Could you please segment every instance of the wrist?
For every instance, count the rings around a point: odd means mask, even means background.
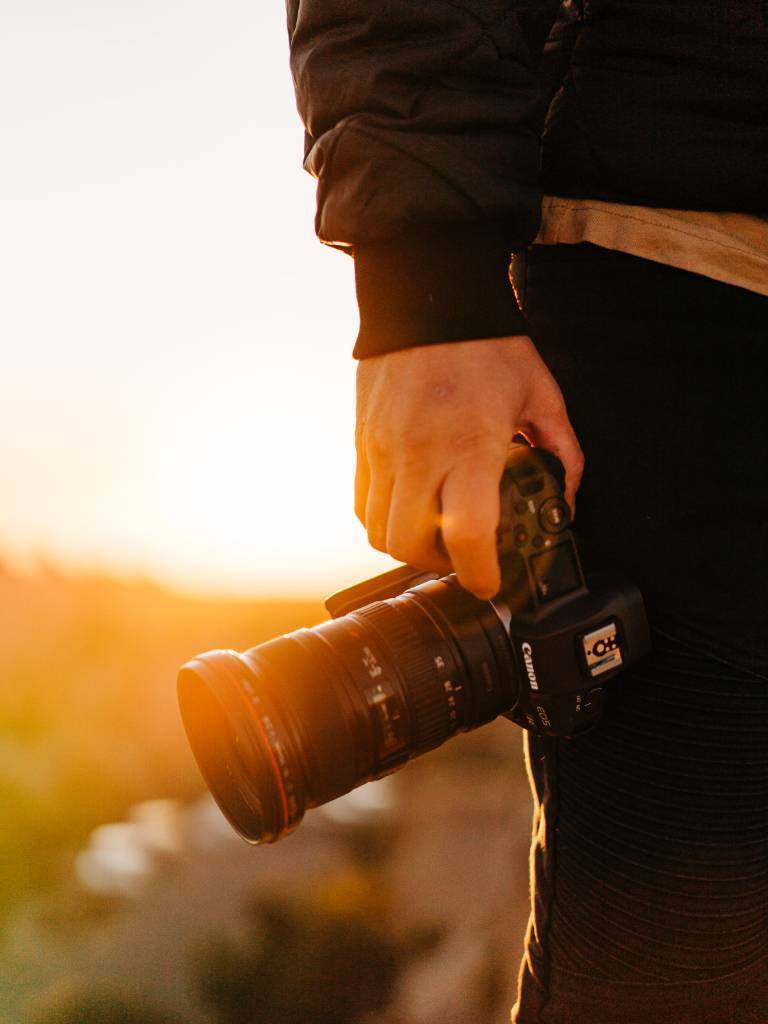
[[[355,275],[361,327],[353,354],[360,359],[402,349],[454,341],[528,334],[528,328],[509,281],[510,244],[498,226],[485,224],[415,233],[390,240],[358,246],[355,251]]]

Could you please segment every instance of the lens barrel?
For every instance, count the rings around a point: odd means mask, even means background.
[[[300,821],[306,809],[324,804],[365,782],[388,774],[409,760],[439,746],[457,732],[472,730],[514,707],[517,694],[514,665],[506,631],[492,603],[474,598],[450,576],[423,584],[394,598],[377,602],[309,629],[302,629],[246,651],[213,651],[189,661],[179,673],[179,697],[183,721],[198,765],[216,801],[234,828],[250,843],[273,842],[288,834]]]

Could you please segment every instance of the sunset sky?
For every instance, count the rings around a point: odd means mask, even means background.
[[[283,2],[171,3],[166,0],[27,0],[6,10],[0,48],[0,104],[3,116],[0,258],[2,374],[0,378],[0,557],[28,565],[41,556],[57,564],[147,575],[183,589],[307,594],[336,588],[390,566],[388,560],[370,551],[352,512],[354,364],[350,356],[356,328],[351,259],[320,245],[313,235],[314,183],[301,168],[303,132],[293,104]]]

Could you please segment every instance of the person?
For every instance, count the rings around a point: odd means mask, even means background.
[[[420,567],[455,572],[464,587],[487,599],[500,587],[495,548],[499,480],[508,443],[516,432],[558,454],[566,470],[566,490],[585,564],[623,570],[644,592],[654,653],[612,686],[600,726],[571,741],[529,736],[527,754],[534,795],[532,909],[513,1020],[521,1024],[756,1024],[768,1020],[765,905],[768,892],[768,747],[765,742],[768,669],[768,473],[764,355],[768,322],[768,16],[760,1],[526,0],[287,0],[292,70],[306,135],[306,167],[318,180],[317,235],[353,255],[359,308],[356,509],[374,547]],[[435,546],[439,523],[448,557]]]

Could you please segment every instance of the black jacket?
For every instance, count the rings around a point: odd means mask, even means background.
[[[506,276],[510,252],[525,247],[537,233],[542,191],[645,205],[694,209],[768,211],[768,0],[564,0],[386,0],[287,0],[292,69],[300,112],[306,128],[306,168],[319,179],[316,229],[322,241],[354,252],[361,323],[355,354],[362,357],[420,344],[526,332]]]

